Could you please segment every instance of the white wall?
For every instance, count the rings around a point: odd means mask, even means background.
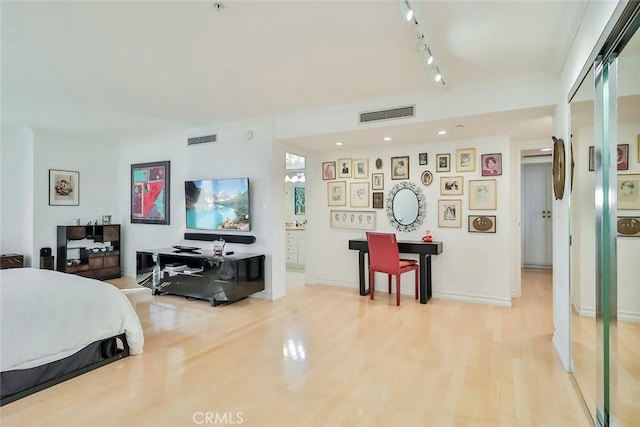
[[[34,135],[30,128],[13,126],[3,124],[0,142],[0,165],[1,171],[0,196],[0,253],[16,253],[24,255],[25,266],[38,265],[38,258],[34,264],[33,230],[32,226],[34,213],[33,208],[33,193],[34,189],[33,174],[34,161],[33,157],[34,145]]]
[[[284,226],[283,203],[284,155],[273,144],[271,119],[259,119],[257,120],[195,129],[179,133],[166,134],[150,138],[124,142],[120,146],[117,170],[118,188],[123,197],[119,197],[119,218],[123,226],[123,269],[126,276],[135,276],[136,264],[136,251],[185,244],[206,248],[211,248],[211,242],[187,241],[183,239],[186,229],[185,220],[184,184],[185,180],[248,177],[250,181],[252,228],[248,233],[234,232],[243,235],[252,235],[256,237],[256,243],[249,245],[227,243],[226,248],[239,252],[264,253],[266,257],[266,290],[256,296],[266,298],[278,298],[285,294],[284,271]],[[170,160],[170,225],[131,224],[129,206],[130,164]],[[187,146],[187,137],[216,133],[219,140],[215,143]],[[247,136],[249,131],[253,132],[252,137]]]
[[[570,281],[569,252],[570,218],[570,197],[565,197],[561,200],[555,201],[553,208],[554,239],[553,274],[553,309],[554,333],[553,342],[565,370],[570,371],[571,349],[570,324],[571,302],[569,285]],[[560,78],[560,87],[556,99],[557,106],[554,117],[554,135],[566,141],[570,140],[569,108],[567,102],[567,97],[589,55],[618,4],[615,0],[605,2],[589,2],[584,14],[583,19],[566,59]],[[565,144],[566,158],[570,158],[569,144]],[[570,183],[569,168],[567,168],[567,174],[566,185]]]
[[[118,223],[118,200],[128,194],[119,192],[116,183],[118,179],[117,150],[111,145],[106,145],[69,136],[55,135],[46,132],[34,131],[33,174],[33,239],[34,255],[37,259],[34,263],[35,268],[39,266],[39,250],[43,247],[51,247],[55,255],[57,225],[71,225],[74,218],[80,218],[83,224],[96,221],[100,222],[103,214],[113,214],[113,223]],[[49,206],[49,169],[79,171],[79,206]]]
[[[433,291],[434,297],[510,306],[512,274],[510,260],[513,254],[510,232],[512,225],[510,211],[513,202],[512,167],[510,163],[510,146],[508,136],[495,137],[424,145],[419,144],[389,147],[384,149],[351,151],[339,150],[307,158],[307,192],[309,222],[307,228],[307,239],[321,252],[307,257],[307,283],[332,284],[354,288],[358,288],[358,251],[348,250],[348,239],[365,237],[364,231],[331,228],[329,223],[330,209],[349,209],[348,202],[346,207],[327,207],[327,181],[321,180],[321,162],[336,161],[340,158],[367,158],[369,162],[369,174],[383,172],[385,180],[384,188],[386,208],[386,196],[393,186],[402,181],[395,181],[390,178],[390,158],[396,156],[410,156],[410,180],[421,188],[427,200],[427,211],[424,223],[415,231],[408,233],[397,232],[387,219],[386,210],[360,208],[359,210],[376,210],[376,230],[386,232],[395,232],[401,240],[419,240],[427,229],[431,230],[435,240],[444,242],[443,254],[432,256]],[[497,177],[497,211],[468,211],[468,181],[490,177],[481,177],[480,156],[487,153],[502,153],[503,163],[503,175]],[[439,228],[437,218],[437,199],[461,199],[463,208],[462,228]],[[468,233],[468,214],[497,215],[497,232],[493,234]],[[461,148],[476,148],[476,172],[455,173],[455,150]],[[440,196],[440,177],[459,175],[464,176],[464,194],[460,196]],[[452,157],[452,173],[436,173],[435,168],[435,155],[441,153],[450,153]],[[412,278],[408,275],[402,275],[402,293],[413,294]],[[429,169],[435,177],[431,186],[424,186],[420,181],[421,172]],[[429,163],[425,166],[418,165],[418,154],[422,152],[428,152]],[[375,170],[375,161],[379,157],[383,162],[383,169]],[[386,287],[381,275],[377,280],[377,286]],[[348,190],[350,182],[362,182],[362,180],[346,179]]]

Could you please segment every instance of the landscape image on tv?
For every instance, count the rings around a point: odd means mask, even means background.
[[[249,182],[248,178],[234,178],[231,179],[185,181],[186,223],[187,228],[221,230],[235,230],[250,231],[250,215]]]

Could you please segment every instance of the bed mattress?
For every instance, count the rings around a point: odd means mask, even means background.
[[[132,355],[142,353],[144,342],[143,331],[138,317],[128,298],[117,288],[105,282],[55,271],[29,268],[0,270],[0,367],[2,372],[35,367],[65,358],[99,340],[125,334]]]

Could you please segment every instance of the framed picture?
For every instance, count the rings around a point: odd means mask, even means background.
[[[437,154],[436,157],[436,172],[450,172],[450,154],[446,153],[448,154]]]
[[[487,180],[469,180],[469,210],[494,210],[497,208],[496,191],[496,179],[491,179]]]
[[[356,179],[367,179],[368,177],[368,159],[355,159],[353,163],[354,172],[353,173],[353,177]]]
[[[628,170],[629,150],[629,144],[617,144],[617,170]]]
[[[618,209],[625,210],[640,210],[640,174],[619,174],[617,182],[618,205]]]
[[[462,208],[462,200],[438,200],[438,226],[442,227],[461,228]]]
[[[589,146],[589,164],[588,162],[589,167],[588,171],[595,171],[595,161],[594,146]]]
[[[376,226],[376,211],[362,211],[340,210],[330,210],[330,226],[333,228],[356,229],[361,230],[375,230]]]
[[[350,185],[350,207],[369,207],[369,182],[351,182]]]
[[[346,181],[335,181],[333,182],[327,182],[327,188],[328,206],[346,206]]]
[[[423,172],[421,176],[421,181],[423,185],[428,186],[431,184],[433,180],[433,176],[431,172],[427,170]]]
[[[341,178],[351,178],[352,176],[352,160],[353,159],[349,158],[338,159],[338,177]]]
[[[617,222],[617,228],[618,236],[627,237],[640,237],[640,217],[623,217],[619,216]]]
[[[501,153],[493,153],[491,154],[485,154],[481,155],[482,171],[482,176],[495,176],[502,175],[502,160]]]
[[[329,162],[323,162],[322,165],[323,176],[323,180],[332,180],[336,179],[336,163],[335,161],[331,161]]]
[[[475,154],[476,156],[475,148],[456,149],[456,172],[471,172],[475,171],[476,167],[475,163],[476,161]]]
[[[375,209],[383,209],[384,207],[384,193],[382,192],[373,192],[372,195],[372,207]]]
[[[73,171],[49,169],[49,205],[54,206],[79,206],[79,171]]]
[[[305,215],[305,187],[294,187],[294,215]]]
[[[158,162],[151,162],[131,165],[131,223],[135,223],[168,225],[170,221],[170,161],[162,161]]]
[[[372,189],[375,190],[383,190],[384,188],[384,174],[382,173],[376,173],[372,174]]]
[[[472,233],[496,233],[496,216],[488,216],[472,215],[468,215],[468,231]]]
[[[462,176],[450,176],[446,177],[440,177],[440,195],[463,195],[463,186],[464,180]]]
[[[408,179],[409,177],[409,156],[403,156],[399,157],[391,157],[391,180]]]
[[[428,154],[426,153],[420,153],[419,156],[419,165],[427,165],[428,163]]]
[[[637,161],[640,165],[640,135],[638,135],[637,148]]]

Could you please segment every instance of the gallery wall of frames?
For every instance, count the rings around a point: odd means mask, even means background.
[[[387,208],[392,201],[385,197],[390,190],[390,186],[405,180],[419,182],[424,188],[436,184],[439,188],[439,199],[427,201],[437,210],[437,226],[444,228],[466,228],[469,233],[495,233],[497,225],[495,212],[498,205],[497,187],[502,176],[503,162],[502,153],[482,152],[476,147],[456,149],[446,153],[425,151],[417,154],[413,160],[410,155],[378,157],[369,164],[369,158],[349,158],[325,159],[322,163],[322,178],[326,183],[326,203],[329,208],[329,223],[332,228],[344,228],[358,230],[376,230],[376,210]],[[468,210],[468,215],[464,216],[463,199]]]

